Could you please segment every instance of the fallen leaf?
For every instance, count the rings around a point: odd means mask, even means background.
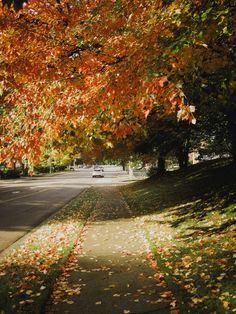
[[[230,304],[228,301],[224,301],[223,303],[223,307],[226,309],[228,309]]]
[[[192,297],[191,299],[194,304],[202,303],[203,299],[201,298],[196,297]]]
[[[175,300],[170,303],[170,304],[172,308],[178,307],[177,306],[177,301]]]
[[[182,258],[182,262],[184,266],[184,267],[189,268],[192,263],[192,260],[190,256],[185,256]]]

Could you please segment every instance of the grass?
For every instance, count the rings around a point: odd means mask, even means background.
[[[144,232],[150,248],[150,261],[156,271],[155,278],[165,282],[174,297],[171,301],[172,313],[215,313],[219,314],[236,313],[235,256],[235,222],[236,200],[236,168],[229,164],[229,160],[220,160],[193,166],[186,170],[169,173],[162,177],[152,178],[120,187],[122,193],[140,226]],[[93,213],[94,208],[100,196],[92,189],[87,190],[56,214],[51,217],[34,231],[25,237],[0,260],[0,313],[43,313],[58,276],[64,271],[65,266],[78,242],[84,226]],[[166,293],[162,296],[169,298],[170,294]]]
[[[126,186],[121,187],[121,191],[140,224],[145,231],[152,255],[158,266],[158,270],[164,278],[169,288],[175,297],[179,313],[232,313],[236,312],[235,256],[235,222],[236,200],[236,168],[229,164],[229,160],[219,160],[193,166],[184,171],[178,171],[167,174],[163,177],[152,178]]]
[[[92,213],[99,196],[92,190],[87,190],[57,213],[51,217],[33,232],[29,234],[13,248],[0,261],[0,313],[42,313],[47,300],[49,297],[55,283],[56,279],[63,270],[63,266],[68,258],[86,222]]]

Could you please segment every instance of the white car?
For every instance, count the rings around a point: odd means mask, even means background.
[[[104,177],[104,173],[102,169],[100,168],[95,168],[93,171],[92,175],[93,179],[95,177]]]

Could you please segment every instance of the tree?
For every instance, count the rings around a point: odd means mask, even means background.
[[[172,14],[174,21],[172,31],[173,37],[163,41],[163,53],[165,61],[172,62],[172,68],[169,74],[169,79],[179,83],[189,102],[195,104],[198,112],[201,112],[201,116],[211,124],[220,119],[224,118],[225,122],[221,124],[224,131],[226,126],[229,128],[225,134],[229,134],[231,154],[235,162],[236,142],[236,132],[235,89],[236,83],[235,60],[236,53],[235,48],[235,44],[236,34],[235,30],[236,18],[236,1],[215,1],[173,1],[172,4],[175,8],[175,13]],[[198,90],[198,95],[194,94]]]
[[[158,168],[158,174],[162,174],[166,171],[165,166],[167,157],[175,157],[179,163],[179,167],[182,168],[187,167],[188,163],[188,157],[189,153],[190,145],[191,134],[192,128],[189,122],[185,121],[178,122],[175,114],[170,115],[161,119],[159,118],[159,114],[154,111],[147,118],[145,127],[143,127],[138,140],[135,151],[144,154],[149,154],[155,157],[157,162]]]
[[[9,94],[4,100],[8,105],[8,110],[1,123],[6,127],[1,139],[1,160],[20,159],[24,157],[35,162],[39,160],[47,141],[52,138],[58,140],[64,137],[62,130],[68,130],[72,127],[79,130],[94,124],[94,117],[100,116],[100,126],[97,130],[100,135],[103,131],[119,139],[132,133],[135,128],[140,126],[136,121],[147,117],[153,106],[161,103],[164,113],[175,111],[177,107],[181,107],[185,116],[191,119],[191,115],[183,102],[182,94],[178,87],[166,78],[166,69],[153,67],[156,59],[162,56],[162,51],[157,39],[170,35],[171,18],[164,20],[162,10],[171,8],[160,1],[144,1],[138,0],[134,2],[118,1],[98,1],[82,3],[74,0],[52,0],[45,3],[32,0],[17,13],[5,7],[0,8],[1,53],[2,57],[0,68],[2,86]]]
[[[146,120],[154,108],[158,108],[155,123],[160,123],[167,115],[180,109],[181,119],[194,120],[187,104],[194,104],[207,117],[208,111],[204,111],[205,103],[216,105],[216,113],[220,112],[227,120],[232,155],[236,161],[235,61],[235,1],[216,0],[212,1],[192,0],[152,1],[96,1],[83,3],[75,0],[50,0],[45,3],[32,0],[17,12],[5,5],[0,8],[0,29],[1,51],[0,74],[1,88],[4,92],[3,102],[5,107],[1,122],[0,159],[9,161],[26,158],[34,162],[39,161],[48,142],[53,139],[63,146],[74,146],[74,151],[83,150],[92,156],[93,151],[96,155],[102,143],[116,142],[129,136],[142,125],[146,126]],[[181,126],[178,134],[183,136],[183,140],[175,141],[170,138],[171,146],[177,145],[180,165],[185,166],[188,144]],[[169,147],[160,132],[159,154],[162,159]],[[192,97],[189,86],[200,93],[199,99]],[[4,1],[10,6],[14,1]],[[215,100],[208,102],[207,98]]]

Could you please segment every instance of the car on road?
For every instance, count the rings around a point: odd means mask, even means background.
[[[104,172],[102,168],[98,167],[97,167],[95,168],[94,169],[92,175],[93,179],[95,177],[104,177]]]

